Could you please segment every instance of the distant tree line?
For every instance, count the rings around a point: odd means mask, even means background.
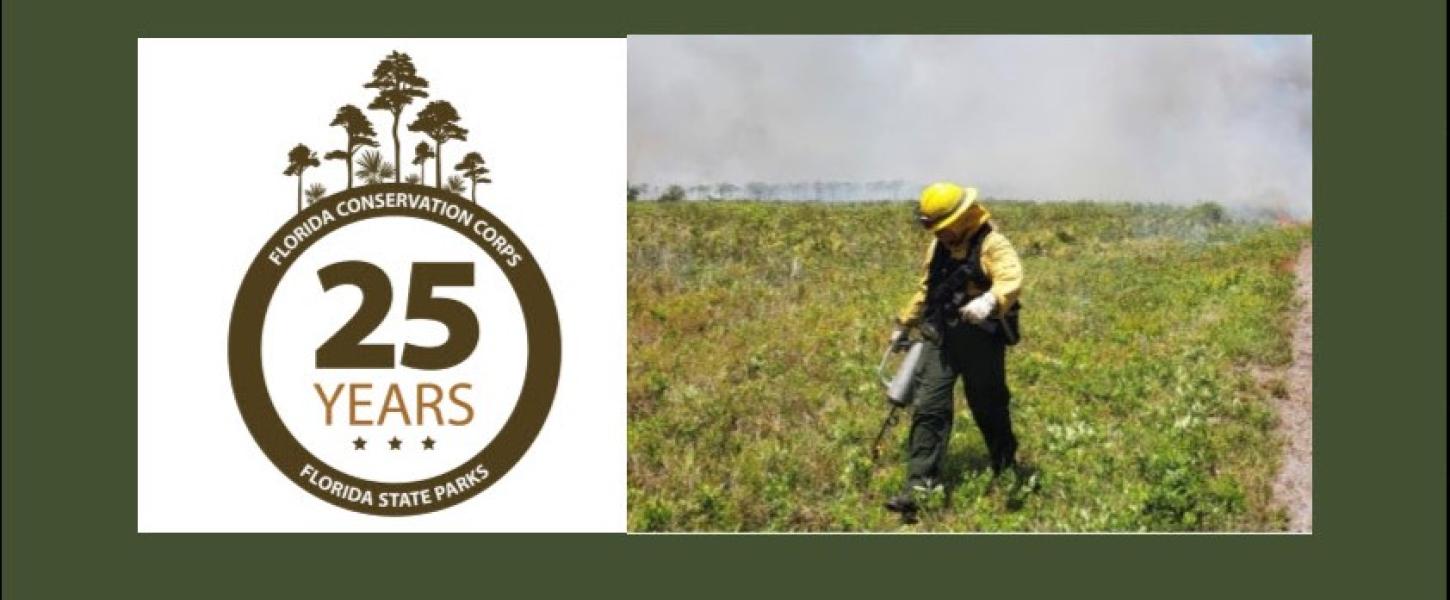
[[[747,182],[742,185],[729,182],[710,184],[695,184],[687,186],[676,184],[658,185],[640,182],[627,184],[627,201],[652,201],[670,202],[706,200],[863,201],[911,199],[920,189],[922,184],[901,180],[879,180],[864,182],[820,181],[777,183]]]

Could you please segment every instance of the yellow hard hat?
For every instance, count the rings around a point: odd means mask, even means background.
[[[921,194],[917,211],[918,222],[933,233],[954,225],[977,199],[978,189],[969,187],[965,188],[950,182],[939,182],[926,187]]]

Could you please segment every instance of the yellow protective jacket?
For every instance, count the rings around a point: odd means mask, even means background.
[[[981,266],[992,282],[989,292],[996,297],[995,313],[1000,316],[1006,313],[1019,298],[1024,274],[1018,255],[1006,237],[994,228],[983,238],[980,256]],[[898,314],[897,321],[902,326],[914,326],[920,319],[926,303],[928,278],[931,260],[940,242],[934,238],[927,248],[922,267],[923,274],[916,291],[908,303]],[[958,244],[947,246],[954,259],[965,259],[970,240],[978,228],[989,221],[990,214],[980,203],[971,205],[962,217],[966,229]],[[968,295],[974,296],[982,292],[973,282],[967,282]]]

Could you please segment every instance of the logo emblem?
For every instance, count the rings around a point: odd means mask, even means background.
[[[468,141],[457,108],[442,99],[427,103],[405,129],[420,135],[411,162],[419,168],[403,182],[400,125],[413,102],[429,96],[408,55],[394,52],[383,59],[363,87],[375,95],[367,108],[380,114],[391,131],[391,163],[366,113],[352,104],[339,108],[331,124],[345,131],[346,145],[325,155],[346,165],[344,190],[330,195],[322,183],[303,184],[322,164],[311,149],[299,143],[288,154],[285,175],[297,178],[297,214],[281,226],[258,251],[243,279],[233,307],[228,344],[231,382],[243,420],[263,452],[283,474],[314,496],[341,507],[368,514],[394,516],[421,514],[453,506],[487,489],[517,463],[539,433],[551,407],[559,376],[560,338],[557,310],[544,274],[519,236],[477,201],[478,185],[491,183],[480,152],[465,152],[447,181],[442,173],[446,141]]]

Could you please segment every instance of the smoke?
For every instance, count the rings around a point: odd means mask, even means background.
[[[1085,199],[1183,203],[1214,200],[1230,207],[1280,211],[1302,218],[1312,215],[1312,53],[1310,37],[1212,36],[632,36],[629,41],[629,179],[658,186],[760,182],[779,184],[771,190],[816,189],[808,182],[878,182],[860,189],[892,188],[879,182],[911,182],[895,186],[910,195],[922,183],[945,178],[976,186],[988,197],[1028,199]]]

